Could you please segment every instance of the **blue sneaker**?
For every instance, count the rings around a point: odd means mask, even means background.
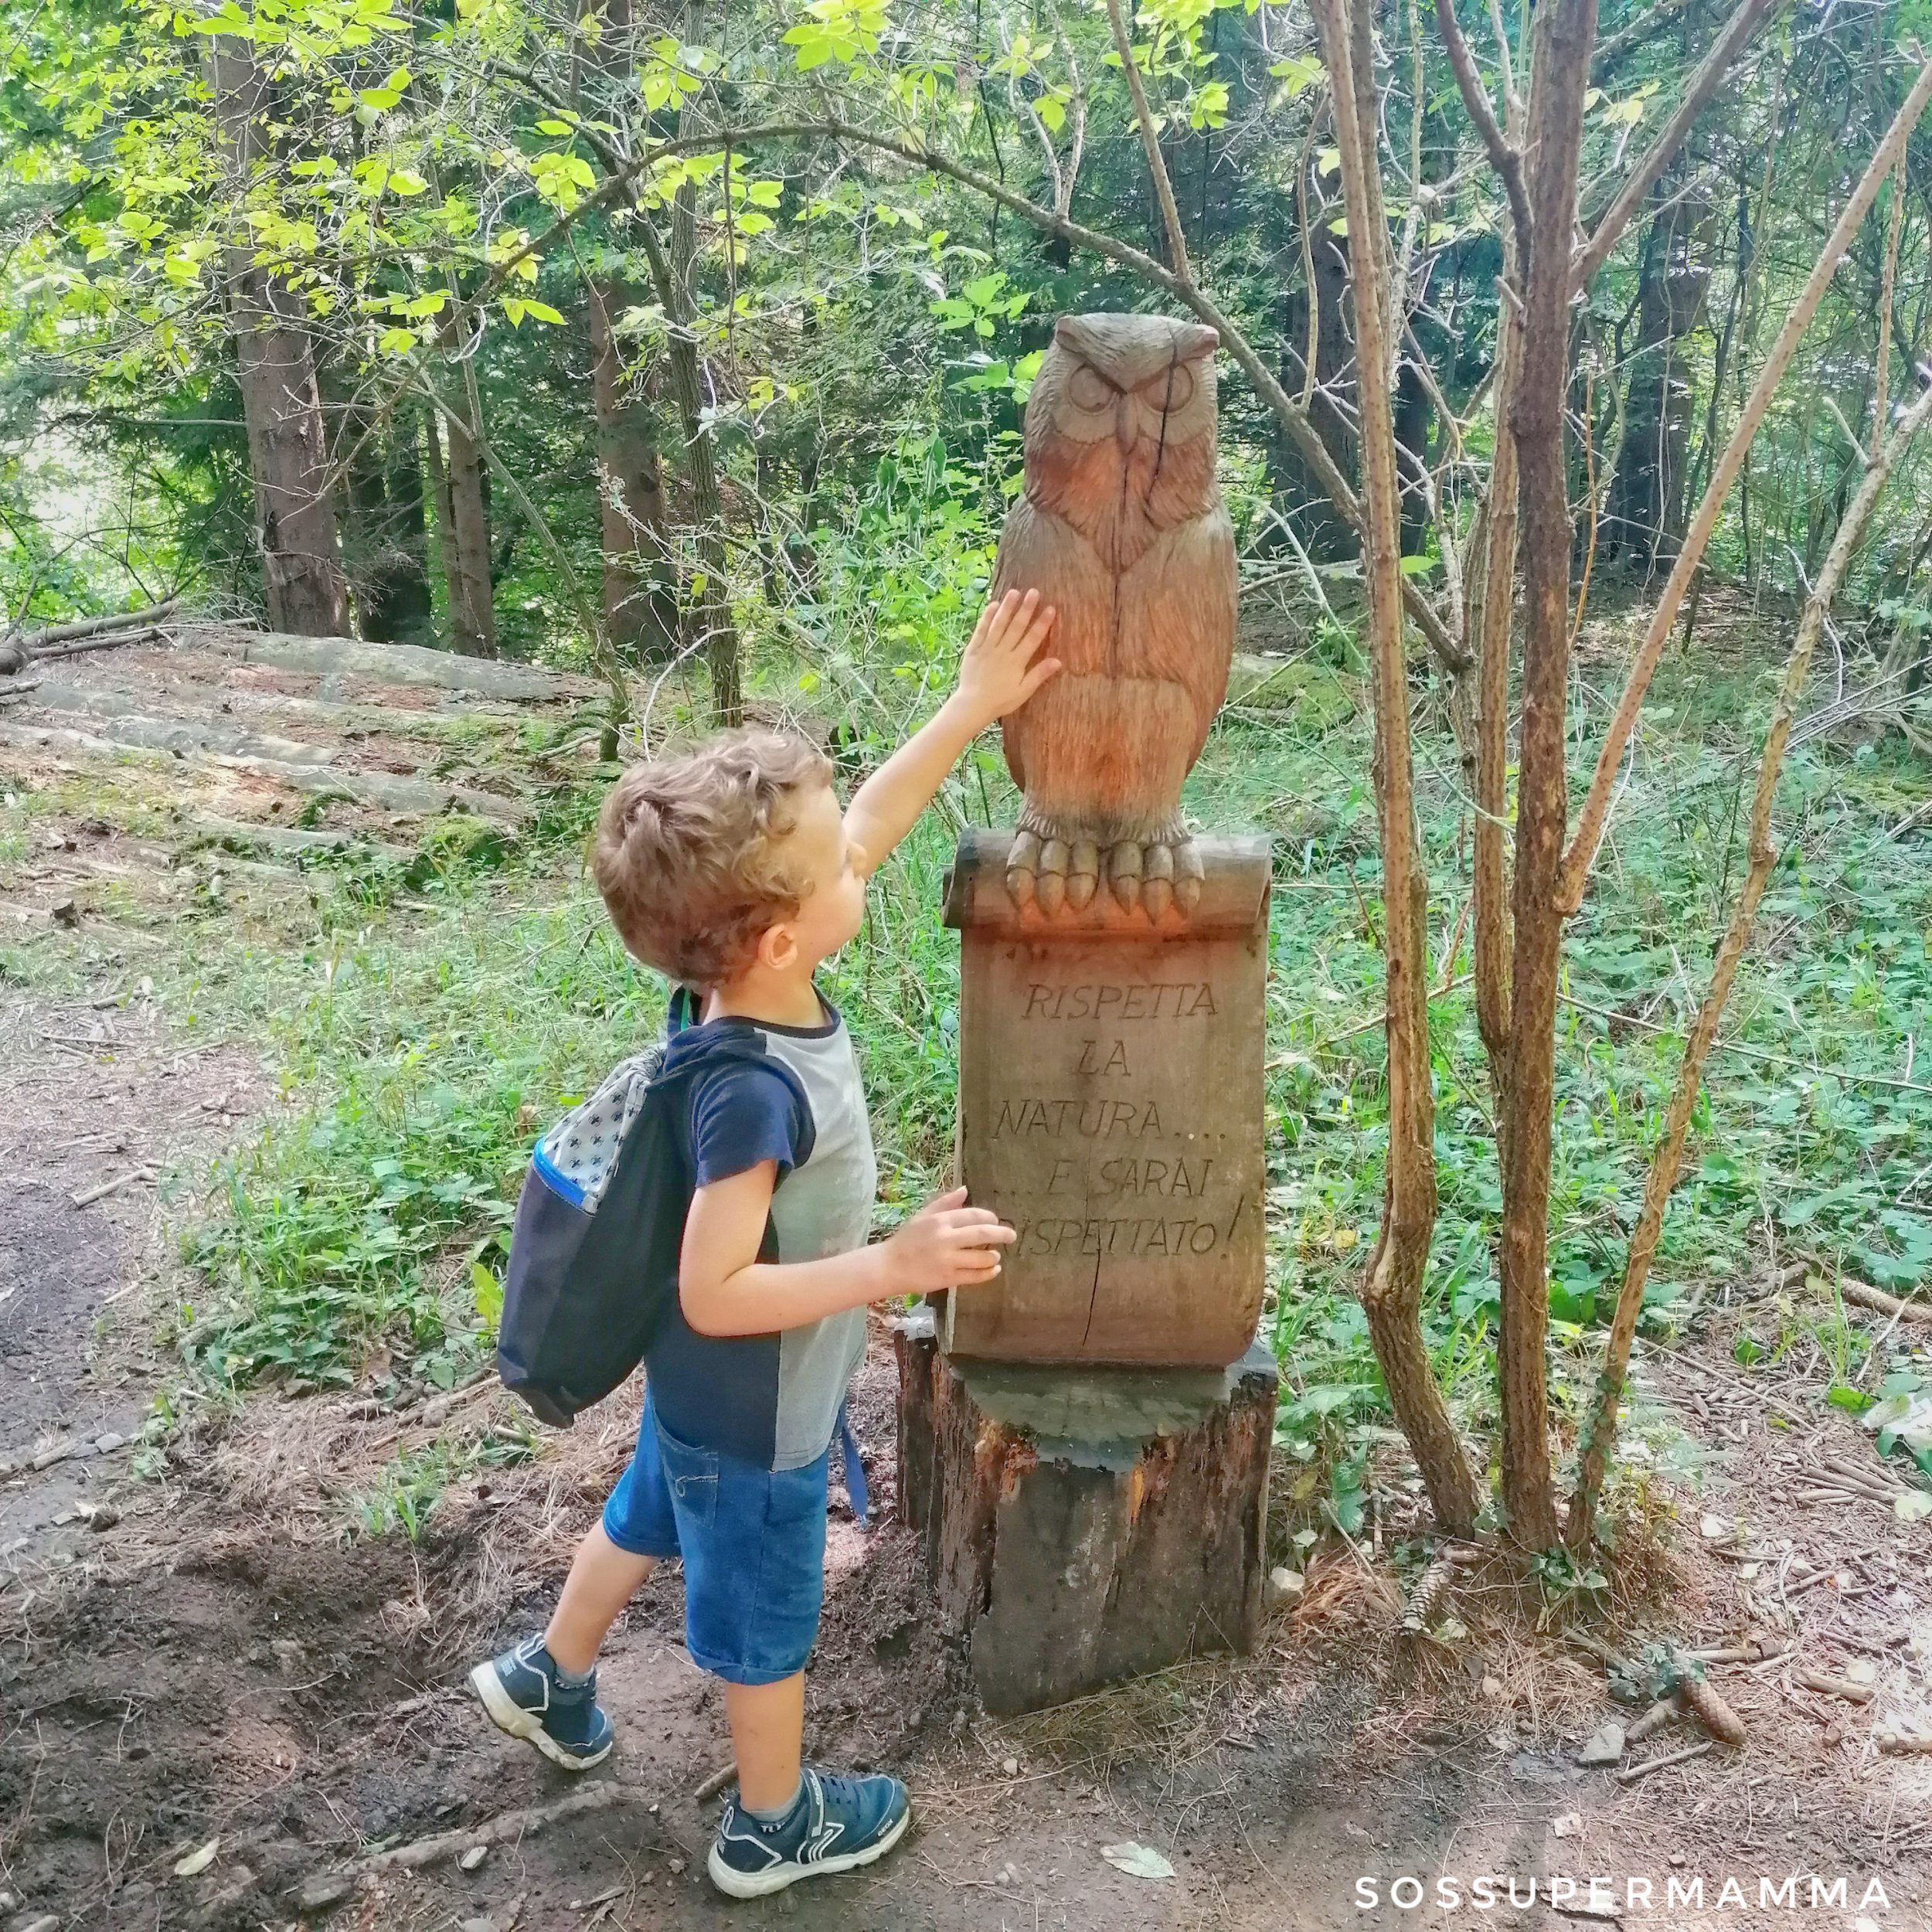
[[[601,1761],[611,1750],[614,1729],[595,1700],[596,1672],[582,1685],[566,1687],[559,1682],[558,1669],[539,1634],[471,1672],[470,1680],[490,1718],[502,1730],[533,1743],[544,1755],[567,1770],[585,1770]]]
[[[735,1792],[728,1798],[708,1862],[709,1875],[719,1889],[735,1898],[753,1898],[781,1891],[802,1878],[837,1873],[871,1863],[882,1856],[902,1838],[910,1820],[910,1794],[900,1780],[887,1776],[842,1777],[819,1773],[808,1767],[802,1771],[801,1790],[788,1813],[774,1825],[761,1825],[740,1809]]]

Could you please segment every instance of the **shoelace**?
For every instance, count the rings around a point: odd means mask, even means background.
[[[841,1774],[817,1773],[816,1776],[829,1808],[835,1803],[844,1803],[856,1808],[860,1802],[862,1781]]]

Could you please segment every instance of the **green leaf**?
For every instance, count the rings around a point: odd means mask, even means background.
[[[1855,1415],[1862,1413],[1872,1405],[1874,1398],[1866,1392],[1844,1383],[1833,1383],[1828,1391],[1826,1399],[1829,1405]]]
[[[542,321],[554,325],[561,325],[564,319],[561,313],[550,305],[533,300],[526,300],[519,304],[524,312]]]
[[[492,1332],[498,1326],[503,1304],[504,1291],[502,1284],[485,1264],[479,1260],[471,1263],[471,1277],[475,1311]]]
[[[390,190],[400,196],[410,197],[423,192],[429,185],[424,177],[410,168],[396,168],[390,172],[387,185]]]
[[[572,133],[571,125],[562,121],[552,117],[539,120],[536,124],[537,131],[549,136],[564,136]]]

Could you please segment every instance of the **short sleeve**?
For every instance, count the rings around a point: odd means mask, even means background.
[[[696,1185],[703,1186],[730,1178],[768,1160],[777,1162],[780,1179],[790,1170],[807,1135],[801,1104],[794,1088],[781,1075],[753,1065],[736,1064],[723,1068],[699,1084],[692,1097],[692,1147]]]

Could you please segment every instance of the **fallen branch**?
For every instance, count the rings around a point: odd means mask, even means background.
[[[54,648],[125,629],[151,628],[174,614],[179,600],[172,597],[138,610],[50,626],[33,633],[17,635],[15,641],[28,657],[53,654]]]
[[[1692,1760],[1710,1752],[1715,1747],[1709,1740],[1616,1771],[1614,1774],[1617,1782],[1626,1786],[1633,1784],[1657,1771]]]
[[[1932,1754],[1932,1735],[1903,1733],[1889,1730],[1880,1730],[1875,1734],[1874,1743],[1878,1751],[1889,1754]]]
[[[477,1825],[435,1835],[371,1855],[335,1872],[313,1874],[298,1887],[303,1896],[312,1901],[343,1896],[361,1876],[386,1870],[416,1870],[456,1857],[473,1848],[519,1840],[560,1822],[638,1799],[636,1790],[612,1780],[580,1789],[551,1804],[504,1812]]]
[[[1625,1738],[1626,1746],[1641,1742],[1684,1713],[1685,1706],[1675,1692],[1656,1701],[1626,1730]]]
[[[153,641],[167,634],[158,624],[115,631],[111,634],[51,647],[32,654],[36,662],[57,659],[97,650],[120,648]]]
[[[1797,1673],[1801,1683],[1811,1690],[1860,1705],[1869,1702],[1874,1693],[1872,1686],[1807,1669]]]
[[[154,1179],[155,1170],[151,1166],[144,1166],[124,1173],[71,1196],[73,1205],[76,1209],[84,1208],[134,1183]]]
[[[1900,1298],[1860,1280],[1839,1274],[1820,1262],[1817,1267],[1820,1277],[1830,1281],[1842,1300],[1903,1321],[1917,1324],[1932,1324],[1932,1304]]]
[[[706,1776],[692,1793],[692,1802],[701,1804],[719,1795],[738,1774],[735,1760],[729,1760]]]

